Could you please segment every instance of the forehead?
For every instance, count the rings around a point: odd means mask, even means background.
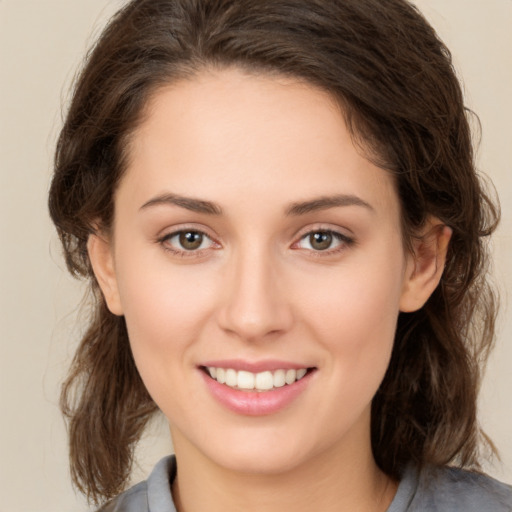
[[[394,181],[389,174],[371,163],[354,144],[346,126],[340,105],[326,92],[313,86],[285,77],[249,74],[235,69],[201,73],[193,78],[173,83],[156,91],[149,101],[142,121],[130,140],[128,166],[121,188],[131,188],[133,201],[165,192],[205,197],[218,202],[248,198],[289,201],[335,193],[353,193],[382,209],[397,208]]]

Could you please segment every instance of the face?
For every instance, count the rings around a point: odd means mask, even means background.
[[[132,140],[127,171],[116,193],[113,238],[105,243],[96,239],[90,248],[91,258],[111,311],[125,316],[134,358],[146,387],[169,421],[177,452],[189,453],[235,471],[282,472],[328,454],[355,458],[370,452],[369,429],[371,401],[385,373],[391,353],[398,312],[410,305],[413,259],[405,253],[401,236],[399,204],[392,177],[366,160],[354,146],[338,106],[325,92],[289,79],[248,75],[234,69],[202,74],[192,80],[175,83],[157,92]]]

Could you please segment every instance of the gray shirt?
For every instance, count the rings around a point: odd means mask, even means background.
[[[405,472],[399,485],[398,490],[387,512],[512,512],[512,488],[487,476],[455,468],[426,468],[420,472],[411,466]],[[174,455],[163,459],[157,464],[147,480],[132,487],[104,506],[99,512],[176,512],[171,493],[170,485],[176,474],[176,461]]]

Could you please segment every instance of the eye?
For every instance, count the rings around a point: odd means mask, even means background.
[[[353,243],[352,239],[340,233],[328,230],[316,230],[308,233],[301,238],[297,244],[297,248],[320,252],[322,251],[331,252]]]
[[[216,244],[203,232],[195,230],[182,230],[166,235],[161,239],[161,243],[169,250],[180,253],[181,252],[192,252],[210,248]]]

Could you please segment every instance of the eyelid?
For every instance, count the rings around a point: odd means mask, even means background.
[[[300,231],[296,237],[296,241],[291,245],[294,249],[307,251],[315,256],[326,256],[334,254],[344,250],[351,246],[355,245],[356,241],[353,235],[346,234],[344,231],[348,231],[349,230],[337,227],[322,225],[316,225],[314,226],[309,226],[305,229]],[[314,233],[330,233],[339,243],[336,247],[323,250],[310,249],[298,247],[298,244]]]
[[[313,222],[306,225],[306,226],[299,229],[295,233],[295,238],[301,238],[309,234],[317,232],[331,232],[347,238],[352,238],[355,236],[352,230],[348,227],[328,222]]]
[[[155,242],[161,245],[163,249],[177,256],[185,258],[189,258],[205,256],[206,251],[221,249],[221,243],[209,232],[210,230],[202,226],[186,224],[172,227],[162,231],[156,238]],[[356,241],[353,235],[346,234],[347,228],[342,228],[338,226],[334,227],[331,225],[319,224],[310,226],[299,231],[294,238],[295,240],[291,246],[292,249],[308,251],[311,254],[318,257],[331,255],[345,250],[349,247],[355,245]],[[209,247],[191,250],[181,249],[170,246],[166,241],[186,231],[198,233],[209,239],[211,243]],[[318,250],[299,247],[300,242],[314,233],[330,233],[338,242],[335,247],[322,250]]]
[[[174,255],[185,258],[191,258],[204,256],[207,251],[220,248],[220,244],[215,237],[210,234],[207,229],[192,225],[179,225],[162,231],[156,238],[155,242],[161,245],[164,250],[169,252]],[[198,233],[209,239],[211,243],[209,247],[200,249],[192,250],[181,249],[173,247],[165,242],[184,232],[193,232]]]

